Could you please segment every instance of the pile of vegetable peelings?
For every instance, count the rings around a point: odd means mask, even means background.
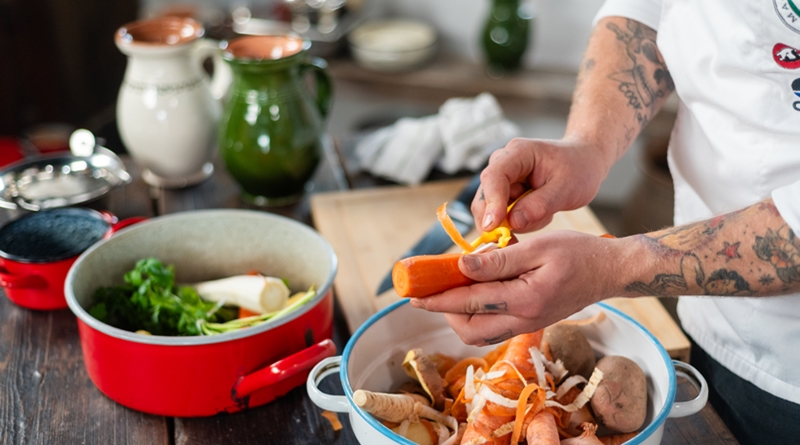
[[[438,353],[428,355],[420,348],[408,352],[403,363],[404,370],[413,380],[403,383],[394,394],[357,390],[352,401],[396,433],[420,445],[538,444],[549,445],[619,445],[634,437],[644,424],[647,408],[646,378],[640,367],[630,359],[620,356],[606,356],[598,360],[579,326],[594,323],[601,323],[606,314],[601,313],[584,320],[565,320],[537,332],[516,336],[482,357],[468,357],[460,360]]]
[[[602,312],[587,320],[564,320],[540,331],[516,336],[483,357],[468,357],[460,360],[438,353],[428,355],[421,348],[409,351],[403,363],[404,370],[413,380],[402,385],[395,394],[357,390],[352,401],[398,434],[420,445],[478,445],[482,444],[573,445],[621,444],[635,436],[644,423],[647,409],[647,393],[644,373],[635,362],[623,356],[606,356],[597,361],[589,342],[579,329],[581,325],[602,322],[606,315]],[[445,202],[436,213],[445,231],[464,252],[460,254],[423,255],[399,260],[393,268],[393,280],[396,292],[402,297],[421,298],[473,282],[458,269],[458,259],[464,254],[505,247],[512,237],[507,219],[495,230],[484,233],[471,243],[462,237],[447,214]],[[509,211],[524,194],[508,207]]]
[[[124,274],[124,284],[120,286],[102,287],[96,290],[89,313],[100,321],[118,328],[146,335],[184,336],[221,334],[253,326],[280,318],[304,305],[315,297],[316,293],[313,287],[306,291],[291,295],[287,283],[280,279],[251,273],[191,285],[179,286],[175,285],[175,274],[173,265],[166,265],[156,258],[147,258],[138,261],[133,269]]]

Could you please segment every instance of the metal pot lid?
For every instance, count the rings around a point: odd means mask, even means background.
[[[78,205],[94,200],[106,194],[113,188],[131,182],[131,177],[125,170],[121,161],[113,152],[98,145],[90,156],[76,156],[66,153],[42,156],[17,162],[0,171],[0,208],[34,211]]]

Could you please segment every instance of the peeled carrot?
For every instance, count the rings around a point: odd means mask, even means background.
[[[560,445],[560,440],[555,418],[550,411],[544,410],[536,414],[527,428],[526,435],[527,444],[548,445]]]
[[[449,289],[474,283],[475,282],[462,274],[458,267],[458,259],[463,255],[459,254],[442,254],[440,255],[423,255],[406,258],[397,262],[394,266],[392,272],[392,279],[395,290],[400,297],[419,298],[426,297]]]

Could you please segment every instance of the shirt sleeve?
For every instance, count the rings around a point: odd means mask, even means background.
[[[611,16],[619,16],[635,20],[657,31],[659,26],[662,8],[662,0],[606,0],[596,15],[593,22],[593,26],[603,18]]]
[[[772,198],[780,214],[795,234],[800,234],[800,181],[792,184],[773,190],[772,194]]]

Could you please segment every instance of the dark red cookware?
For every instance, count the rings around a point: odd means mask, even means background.
[[[40,310],[53,310],[68,307],[64,295],[64,284],[67,273],[80,254],[94,243],[111,235],[120,229],[145,219],[140,217],[131,218],[118,222],[116,217],[110,213],[81,208],[61,208],[28,214],[12,221],[0,228],[0,286],[4,287],[5,293],[11,301],[25,308]],[[59,236],[75,238],[69,230],[74,230],[84,237],[69,245],[62,245],[75,240],[58,240]]]
[[[290,219],[262,212],[242,210],[211,210],[187,212],[154,218],[125,230],[87,250],[76,262],[67,277],[65,290],[70,309],[76,314],[88,376],[104,394],[127,407],[158,415],[186,417],[213,415],[222,412],[234,412],[266,403],[304,383],[310,369],[321,360],[337,353],[332,340],[333,300],[332,285],[337,266],[336,256],[328,243],[311,228]],[[245,273],[251,270],[286,279],[294,292],[314,286],[318,295],[308,303],[284,318],[253,327],[214,336],[171,337],[143,335],[118,329],[100,322],[88,314],[93,293],[98,287],[121,284],[121,276],[140,258],[153,257],[174,265],[177,283],[191,283]]]

